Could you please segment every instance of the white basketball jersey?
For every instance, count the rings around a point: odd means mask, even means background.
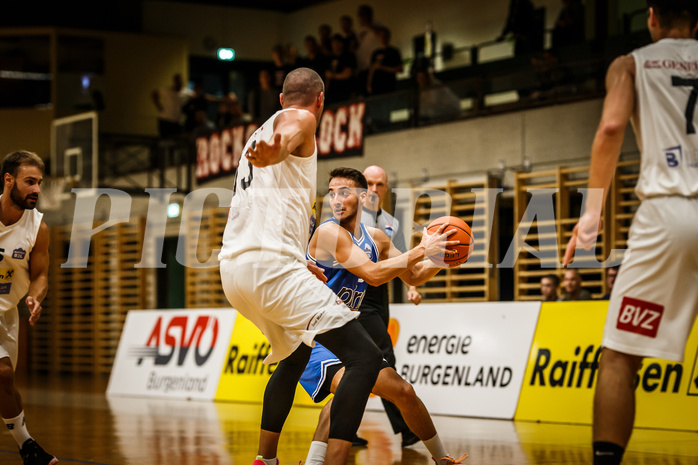
[[[690,197],[698,196],[698,116],[696,112],[698,93],[698,41],[691,39],[664,39],[650,45],[636,50],[632,54],[636,64],[635,84],[637,98],[633,123],[642,155],[640,176],[635,189],[640,200],[649,197],[675,195]]]
[[[19,221],[7,227],[0,222],[0,313],[7,311],[16,307],[19,301],[26,295],[30,283],[29,260],[41,223],[43,214],[34,209],[25,211]]]
[[[263,168],[253,167],[244,154],[259,141],[272,141],[274,122],[278,115],[286,111],[306,111],[308,110],[286,109],[276,113],[254,132],[244,147],[235,179],[235,191],[231,204],[228,220],[223,237],[223,244],[218,260],[233,259],[244,253],[251,252],[266,252],[268,260],[274,260],[276,256],[292,257],[305,263],[305,251],[309,237],[316,193],[317,161],[317,146],[312,156],[306,158],[289,155],[283,162]]]

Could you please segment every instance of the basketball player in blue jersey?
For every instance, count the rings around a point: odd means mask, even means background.
[[[588,187],[597,190],[597,198],[588,198],[582,215],[567,246],[563,264],[569,264],[576,248],[589,249],[595,241],[599,230],[601,213],[617,163],[628,121],[632,119],[642,158],[640,174],[635,190],[641,201],[630,230],[627,250],[611,294],[602,344],[603,348],[594,400],[593,443],[595,465],[618,465],[631,436],[635,409],[635,379],[644,357],[656,357],[682,362],[687,340],[698,313],[698,213],[698,136],[695,117],[698,86],[698,2],[694,0],[648,0],[648,27],[654,43],[615,60],[609,68],[606,80],[607,90],[600,123],[592,148]]]
[[[388,236],[379,229],[368,227],[361,223],[362,206],[367,196],[367,181],[362,173],[352,168],[337,168],[330,173],[329,196],[333,217],[319,225],[309,243],[306,258],[320,267],[327,278],[327,285],[353,310],[358,310],[369,284],[378,285],[388,281],[380,273],[379,261],[402,256]],[[422,440],[439,465],[461,464],[465,456],[457,460],[448,455],[436,431],[428,412],[410,384],[405,381],[384,358],[382,368],[371,392],[396,404],[410,428]],[[300,380],[301,384],[315,402],[319,402],[336,390],[344,371],[341,362],[328,350],[320,344],[316,344],[312,351],[310,360]],[[331,405],[331,400],[322,410],[318,426],[305,465],[320,465],[324,463]],[[421,285],[442,269],[427,259],[406,270],[398,276],[409,286]],[[446,224],[437,231],[441,235]]]
[[[32,326],[39,320],[42,311],[41,302],[46,295],[48,287],[49,251],[49,229],[42,220],[43,215],[35,209],[41,189],[40,185],[43,179],[44,162],[35,153],[20,151],[7,155],[2,163],[3,191],[0,197],[0,416],[20,448],[20,454],[25,465],[54,465],[59,461],[43,450],[28,433],[20,396],[14,385],[14,371],[17,363],[19,323],[18,304],[26,295],[25,301],[30,313],[29,321]]]
[[[382,230],[391,240],[399,251],[406,251],[405,239],[400,221],[382,208],[383,202],[389,192],[388,175],[382,167],[376,165],[372,165],[362,170],[368,184],[367,200],[363,205],[361,222],[368,226]],[[367,331],[382,352],[384,359],[394,368],[396,364],[396,360],[391,339],[387,331],[390,319],[388,282],[378,287],[368,286],[358,320]],[[387,416],[395,434],[401,434],[401,447],[407,447],[419,441],[418,437],[410,430],[396,406],[383,398],[382,402]],[[407,299],[416,305],[421,304],[422,296],[414,286],[408,286]],[[365,439],[357,437],[353,445],[368,443]],[[402,288],[399,286],[394,289],[397,295],[402,294]]]
[[[270,342],[271,352],[264,363],[280,362],[265,388],[258,456],[253,465],[278,465],[277,448],[280,433],[292,405],[297,383],[308,361],[312,346],[318,341],[334,352],[345,365],[344,379],[338,386],[332,411],[326,464],[345,465],[366,403],[381,366],[381,353],[356,319],[358,313],[352,311],[308,269],[305,256],[316,190],[317,150],[315,135],[324,106],[324,85],[318,74],[307,68],[299,68],[287,74],[280,97],[282,109],[267,120],[247,141],[236,176],[233,196],[219,256],[222,285],[227,298],[234,308],[256,325]],[[448,245],[446,234],[424,234],[423,241],[405,257],[405,266],[412,266],[429,256],[443,253]],[[386,276],[395,277],[404,270],[394,266],[384,272]]]

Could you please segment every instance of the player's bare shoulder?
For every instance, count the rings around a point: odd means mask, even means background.
[[[313,126],[317,124],[317,121],[313,113],[307,110],[299,108],[288,108],[278,114],[274,122],[274,126],[276,127],[282,124],[297,124],[304,127],[304,126],[309,125]]]
[[[318,227],[312,237],[309,245],[309,249],[312,255],[317,259],[328,259],[335,256],[339,260],[345,260],[351,253],[351,248],[354,243],[349,232],[337,223],[331,222],[326,222]]]
[[[300,137],[301,139],[298,149],[292,152],[293,156],[306,157],[311,157],[315,152],[315,134],[318,123],[314,114],[309,111],[301,109],[292,108],[280,113],[274,121],[274,128],[275,132],[280,132],[289,134],[296,137]]]
[[[334,252],[335,249],[343,245],[352,244],[351,236],[348,231],[338,224],[333,222],[327,222],[322,224],[316,229],[315,233],[311,239],[311,242],[318,247],[329,252]]]
[[[50,232],[50,230],[47,224],[42,220],[40,224],[38,234],[44,236],[49,236]]]
[[[50,232],[49,228],[45,222],[41,221],[37,234],[36,239],[33,250],[39,251],[40,252],[44,251],[48,252],[49,245],[50,239]]]
[[[636,71],[636,67],[635,58],[630,54],[626,55],[622,55],[614,59],[614,60],[609,67],[608,73],[609,77],[611,74],[618,75],[625,74],[623,75],[628,75],[634,78]]]

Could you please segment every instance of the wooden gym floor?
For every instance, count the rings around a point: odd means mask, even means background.
[[[29,431],[45,449],[54,454],[65,464],[122,465],[251,465],[256,452],[261,405],[163,400],[105,396],[107,378],[98,380],[80,377],[32,377],[18,382],[23,397]],[[547,424],[435,416],[434,422],[447,448],[453,455],[466,452],[471,455],[464,463],[474,465],[590,464],[590,426]],[[635,431],[624,463],[628,465],[698,465],[698,432],[682,432],[644,429]],[[398,436],[393,435],[384,413],[366,412],[359,434],[369,440],[368,448],[353,448],[350,463],[362,465],[426,465],[432,463],[423,444],[401,449]],[[311,408],[295,408],[289,418],[278,453],[282,464],[296,464],[305,458],[319,410]],[[20,465],[21,461],[9,432],[4,430],[0,436],[0,465]]]

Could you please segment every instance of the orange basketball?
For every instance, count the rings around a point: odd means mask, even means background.
[[[466,262],[471,254],[474,244],[471,228],[464,221],[459,218],[451,216],[444,216],[432,221],[427,228],[428,234],[433,234],[442,224],[447,223],[450,225],[445,228],[444,233],[453,229],[457,231],[448,237],[448,241],[459,240],[460,244],[453,246],[448,246],[444,256],[436,256],[428,257],[435,263],[442,266],[445,265],[449,267],[456,267]]]

